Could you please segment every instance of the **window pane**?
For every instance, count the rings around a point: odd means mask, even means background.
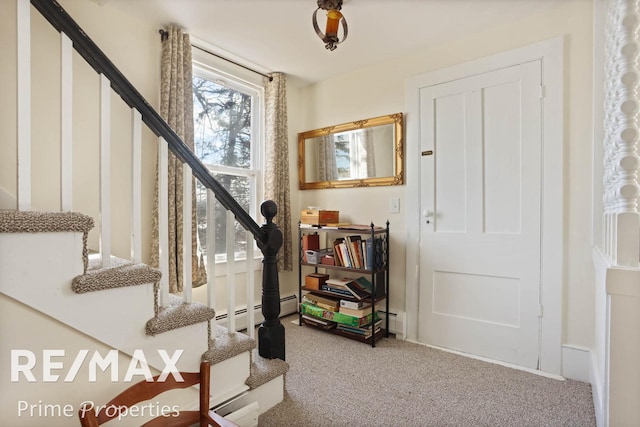
[[[251,96],[223,86],[213,81],[193,76],[194,131],[195,154],[206,164],[246,168],[251,168]]]
[[[246,176],[238,176],[222,174],[214,174],[214,176],[229,192],[240,205],[247,211],[249,211],[250,196],[250,178]],[[200,244],[204,252],[206,252],[206,229],[207,225],[206,210],[206,188],[198,181],[196,187],[197,204],[196,217],[198,228],[198,236]],[[215,215],[215,251],[216,255],[222,254],[226,254],[226,209],[219,206],[216,210]],[[246,231],[238,222],[234,222],[235,232],[234,252],[237,254],[242,254],[246,253]]]
[[[341,133],[334,137],[335,151],[337,172],[338,174],[338,179],[351,179],[350,148],[350,142],[347,134]]]

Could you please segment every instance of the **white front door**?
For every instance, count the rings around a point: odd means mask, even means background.
[[[420,278],[418,338],[420,342],[536,369],[539,362],[541,253],[542,139],[541,103],[541,60],[537,60],[420,89],[420,140],[422,155],[420,166],[421,218]]]

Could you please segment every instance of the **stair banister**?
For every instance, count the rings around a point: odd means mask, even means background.
[[[260,240],[264,238],[262,229],[227,191],[210,173],[206,166],[194,155],[192,151],[158,113],[135,88],[79,26],[55,0],[31,0],[32,5],[44,16],[57,31],[65,33],[72,41],[75,49],[97,73],[105,75],[111,83],[111,87],[124,101],[130,108],[135,108],[141,113],[143,121],[156,136],[163,137],[167,142],[172,153],[184,163],[188,164],[192,169],[193,175],[197,178],[208,188],[212,189],[218,201],[228,210],[233,212],[238,222],[246,229],[252,232],[255,239]]]
[[[145,124],[151,131],[168,145],[168,149],[179,159],[191,169],[193,175],[207,188],[213,191],[215,197],[255,239],[264,256],[263,264],[262,305],[264,320],[259,329],[259,352],[262,357],[284,359],[284,328],[279,320],[280,307],[277,262],[277,254],[282,244],[282,232],[273,221],[278,209],[273,201],[262,202],[261,211],[267,222],[261,227],[253,219],[213,176],[208,169],[195,155],[159,114],[144,98],[79,26],[55,0],[30,0],[32,4],[49,23],[59,32],[66,34],[73,43],[74,48],[97,73],[106,77],[110,83],[111,89],[119,95],[128,106],[139,111]]]

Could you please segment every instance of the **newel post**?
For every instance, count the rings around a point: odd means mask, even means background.
[[[277,212],[277,206],[274,201],[268,200],[261,204],[261,213],[266,219],[266,223],[262,225],[263,236],[262,241],[258,243],[263,255],[262,300],[262,312],[265,319],[258,329],[258,347],[260,356],[269,359],[277,358],[285,360],[285,334],[284,327],[279,320],[280,306],[279,279],[277,261],[278,252],[283,243],[283,234],[273,220]]]

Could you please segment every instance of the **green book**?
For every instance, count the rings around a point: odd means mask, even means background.
[[[354,327],[361,327],[372,322],[373,317],[371,313],[368,314],[362,317],[357,317],[348,315],[338,312],[329,311],[315,305],[311,304],[305,302],[305,303],[300,304],[301,313],[332,321],[338,323]],[[377,311],[375,313],[375,320],[379,319]]]

